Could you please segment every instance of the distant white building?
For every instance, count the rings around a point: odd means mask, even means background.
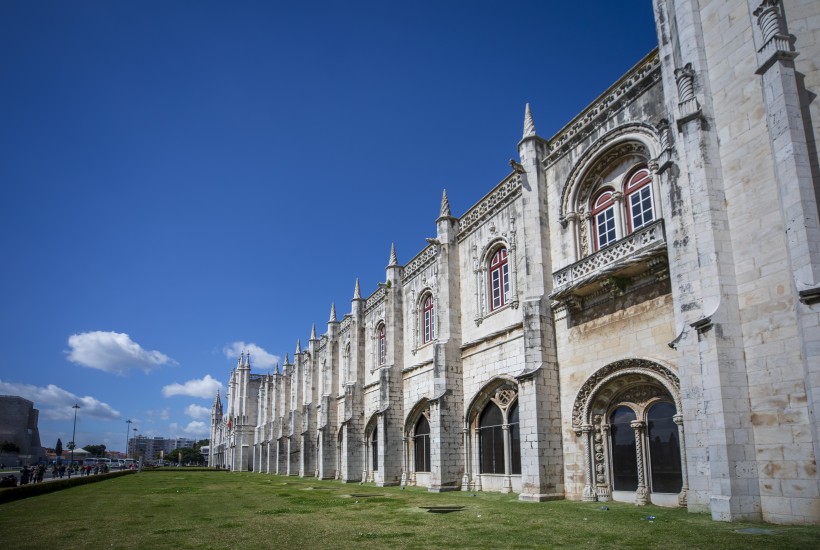
[[[131,457],[142,456],[146,460],[152,460],[159,457],[160,455],[167,456],[173,451],[180,448],[193,448],[197,440],[185,438],[175,438],[153,437],[138,436],[135,438],[130,438],[128,446],[128,455]]]
[[[435,235],[404,265],[391,249],[384,282],[365,296],[356,281],[349,311],[339,319],[333,306],[325,333],[315,333],[272,375],[251,374],[250,357],[243,355],[230,376],[225,410],[218,394],[213,407],[209,461],[212,466],[380,485],[409,484],[435,490],[514,491],[525,502],[559,498],[660,504],[710,512],[717,520],[764,520],[782,523],[820,523],[820,481],[816,467],[820,441],[820,229],[818,218],[820,111],[820,3],[815,0],[654,0],[659,46],[551,138],[539,137],[528,105],[521,140],[508,176],[457,218],[444,195],[434,221]],[[527,87],[527,71],[550,69],[518,66],[508,76],[511,86]]]

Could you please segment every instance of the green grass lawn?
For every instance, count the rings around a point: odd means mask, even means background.
[[[124,548],[396,548],[647,548],[676,549],[820,548],[820,527],[797,527],[713,522],[708,515],[687,513],[683,510],[613,503],[586,503],[567,501],[522,504],[515,495],[458,492],[433,494],[423,489],[386,488],[258,474],[170,470],[121,477],[0,505],[0,547],[9,549]],[[459,510],[448,513],[430,513],[425,508],[447,506]],[[774,533],[759,535],[738,533],[747,528],[767,529]]]

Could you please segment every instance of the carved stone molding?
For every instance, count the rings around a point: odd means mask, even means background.
[[[549,297],[553,300],[561,300],[566,298],[575,290],[614,274],[621,269],[640,262],[649,261],[654,257],[666,252],[666,244],[663,220],[659,219],[611,245],[560,270],[556,271],[553,275],[553,290]]]
[[[592,104],[574,119],[549,141],[549,155],[545,158],[543,167],[549,166],[573,147],[579,142],[597,129],[601,120],[611,117],[630,103],[648,89],[660,81],[661,76],[660,67],[660,60],[656,49]]]
[[[787,35],[780,5],[780,0],[764,0],[752,14],[757,18],[757,23],[761,33],[761,38],[762,45],[758,51],[758,65],[757,74],[762,74],[767,71],[770,66],[779,60],[793,60],[798,54],[794,49],[791,37]]]
[[[402,281],[406,282],[411,279],[434,262],[438,253],[438,245],[434,244],[430,244],[418,254],[405,266],[403,274]]]
[[[463,215],[459,220],[459,230],[457,238],[460,243],[482,222],[496,213],[520,194],[522,182],[521,175],[517,173],[511,174]]]
[[[694,92],[694,80],[695,72],[691,63],[688,63],[682,67],[675,69],[674,73],[678,91],[678,97],[679,101],[678,105],[679,113],[677,121],[678,127],[681,128],[684,124],[701,116],[701,109]]]
[[[629,375],[636,375],[660,384],[669,394],[673,400],[677,410],[681,410],[680,397],[680,383],[678,377],[669,369],[657,363],[644,359],[632,358],[613,362],[595,372],[580,388],[573,406],[572,415],[572,426],[577,432],[583,424],[592,422],[590,416],[593,403],[600,392],[607,384],[616,378]]]
[[[365,306],[365,312],[370,313],[372,309],[373,309],[384,301],[387,295],[387,291],[385,287],[381,286],[372,294],[366,299]]]

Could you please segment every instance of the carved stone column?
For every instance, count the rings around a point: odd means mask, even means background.
[[[630,215],[624,208],[624,194],[620,191],[616,191],[611,194],[615,205],[614,213],[615,219],[615,224],[617,228],[617,238],[620,239],[629,234],[628,227],[628,223],[625,215]]]
[[[644,440],[645,422],[639,421],[633,421],[629,424],[633,429],[635,433],[636,452],[636,456],[638,479],[638,485],[636,491],[635,504],[640,505],[644,505],[649,503],[649,493],[646,481],[646,467],[644,457],[644,453],[643,444]]]
[[[509,254],[509,267],[510,271],[509,284],[510,295],[509,300],[512,305],[512,307],[517,309],[519,307],[519,303],[517,283],[517,255],[516,232],[515,218],[511,216],[510,221]]]
[[[593,502],[597,500],[597,496],[593,486],[593,473],[591,455],[591,436],[593,429],[592,425],[584,424],[581,428],[581,435],[583,442],[583,462],[585,478],[585,485],[582,496],[582,500],[588,502]]]
[[[601,423],[601,459],[598,460],[596,448],[596,468],[600,467],[600,471],[596,473],[596,491],[598,496],[598,500],[604,501],[608,501],[611,495],[607,465],[607,457],[609,456],[609,425]]]
[[[474,485],[473,490],[478,491],[482,490],[480,467],[480,459],[474,463]],[[480,457],[480,429],[475,427],[473,435],[473,457]]]
[[[511,478],[511,460],[510,429],[510,425],[506,423],[502,425],[502,431],[505,465],[504,480],[503,478],[502,491],[504,493],[508,493],[512,491]]]
[[[408,472],[408,439],[406,436],[402,436],[402,471],[400,484],[402,488],[407,486],[408,478],[407,474]]]
[[[579,243],[579,229],[578,225],[579,221],[579,215],[575,212],[568,212],[565,219],[569,222],[569,229],[571,237],[570,240],[572,244],[572,256],[574,262],[580,260]]]
[[[470,449],[469,430],[466,426],[462,431],[463,439],[463,456],[464,472],[461,485],[461,491],[470,491]]]
[[[688,495],[688,474],[686,452],[684,433],[683,417],[680,413],[673,416],[673,420],[678,427],[682,482],[682,487],[678,499],[679,506],[683,507],[687,507]]]
[[[675,69],[674,73],[678,90],[679,108],[678,126],[680,127],[687,122],[700,116],[700,106],[695,95],[694,88],[694,80],[695,72],[691,63],[688,63],[681,68]]]

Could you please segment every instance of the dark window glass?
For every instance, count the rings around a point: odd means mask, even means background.
[[[430,472],[430,428],[428,420],[423,415],[417,422],[415,429],[414,446],[415,472]]]
[[[502,431],[503,417],[501,411],[495,404],[491,402],[485,408],[480,417],[479,424],[480,468],[481,473],[500,474],[505,473],[504,462],[503,429]]]
[[[511,451],[511,474],[521,474],[520,432],[519,425],[519,420],[518,403],[516,402],[508,414],[510,427],[509,428]]]
[[[373,471],[378,471],[379,454],[378,453],[378,428],[377,426],[373,429],[371,441],[372,462],[371,466]]]
[[[622,406],[616,409],[610,417],[610,427],[613,481],[613,490],[622,491],[635,491],[638,485],[637,462],[634,430],[630,425],[636,418],[634,413],[630,408]]]
[[[670,403],[663,402],[652,406],[647,416],[651,474],[652,491],[662,493],[679,493],[682,487],[682,477],[678,428],[673,419],[677,409]]]

